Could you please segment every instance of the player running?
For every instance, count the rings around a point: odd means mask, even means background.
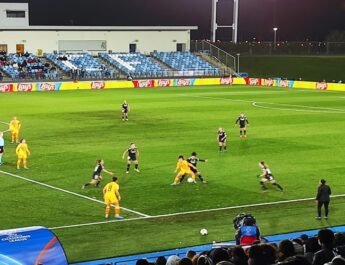
[[[247,137],[246,132],[246,125],[249,125],[249,121],[248,120],[244,114],[245,113],[241,113],[239,117],[237,119],[235,123],[235,125],[239,124],[240,131],[240,135],[241,139],[242,137],[246,138]]]
[[[118,179],[117,177],[113,177],[111,182],[110,182],[104,186],[103,191],[104,203],[106,204],[105,213],[105,218],[108,218],[109,216],[111,206],[115,207],[115,213],[114,217],[117,219],[123,219],[123,218],[120,214],[120,207],[119,203],[121,199],[121,197],[119,191],[119,187],[118,182],[117,184]]]
[[[21,123],[20,122],[17,118],[18,117],[13,117],[9,124],[9,129],[11,132],[11,136],[12,138],[11,143],[19,143],[19,132],[21,127]]]
[[[257,176],[257,177],[261,177],[260,184],[263,191],[267,191],[267,187],[264,185],[267,183],[269,183],[275,186],[282,192],[283,192],[283,187],[278,184],[275,179],[267,165],[264,161],[260,161],[262,162],[259,162],[259,167],[261,168],[262,172],[262,174]]]
[[[193,165],[195,167],[190,167],[191,171],[199,178],[202,183],[206,184],[207,182],[201,174],[197,167],[197,163],[200,161],[201,162],[206,162],[209,160],[205,159],[201,159],[197,157],[197,153],[196,152],[192,152],[191,156],[187,159],[187,162]],[[180,182],[182,182],[185,176],[182,176]]]
[[[87,183],[82,186],[82,189],[84,189],[88,186],[90,185],[94,185],[95,187],[99,187],[99,185],[102,179],[101,172],[103,171],[108,174],[111,175],[115,174],[105,169],[104,164],[104,160],[97,160],[97,163],[94,170],[92,175],[92,179]]]
[[[138,167],[139,166],[138,159],[137,159],[139,156],[139,151],[137,147],[136,147],[134,143],[131,143],[128,149],[125,150],[122,156],[123,159],[125,159],[126,152],[127,154],[127,167],[126,171],[127,175],[129,172],[130,166],[133,162],[135,166],[134,170],[139,173],[140,171]]]
[[[175,171],[173,172],[176,173],[179,169],[179,171],[175,178],[173,183],[170,185],[177,185],[181,183],[181,179],[186,175],[190,175],[192,177],[193,181],[192,183],[196,183],[195,178],[195,173],[191,170],[192,168],[196,171],[197,171],[196,167],[190,163],[189,163],[184,159],[183,155],[178,156],[178,160]]]
[[[129,104],[128,104],[126,100],[125,99],[121,106],[122,110],[121,109],[122,115],[121,114],[122,121],[126,121],[124,120],[128,121],[128,114],[130,110]]]
[[[4,144],[3,132],[0,132],[0,166],[3,164],[2,159],[2,155],[3,157],[5,142]]]
[[[222,152],[222,148],[225,152],[227,149],[227,135],[224,129],[224,128],[219,127],[221,128],[219,128],[217,134],[217,138],[219,145],[219,152]]]
[[[28,169],[27,164],[27,158],[30,154],[30,152],[27,144],[25,139],[22,139],[18,145],[16,149],[16,154],[18,159],[17,160],[17,169],[20,169],[21,162],[23,163],[24,169]]]

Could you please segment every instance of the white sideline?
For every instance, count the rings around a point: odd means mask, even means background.
[[[9,125],[10,124],[6,122],[0,121],[1,124]],[[6,129],[8,130],[3,131],[3,133],[10,131],[10,129]]]
[[[311,106],[301,105],[287,104],[283,103],[263,102],[248,100],[244,100],[227,98],[219,97],[205,96],[197,95],[181,94],[181,96],[199,98],[211,99],[216,100],[226,100],[230,101],[248,103],[252,104],[252,106],[260,108],[271,109],[283,110],[294,111],[306,112],[323,113],[345,114],[345,109],[340,109],[328,108]],[[304,109],[282,108],[276,107],[260,106],[259,104],[275,105],[278,106],[295,107],[306,108]]]
[[[17,178],[23,180],[40,185],[51,189],[60,191],[66,193],[82,198],[95,202],[102,204],[104,204],[104,202],[81,194],[73,192],[57,187],[44,183],[37,181],[24,177],[14,174],[0,170],[0,173]],[[145,217],[150,217],[149,215],[136,211],[126,208],[122,207],[120,208],[122,209],[129,212],[134,213],[140,216]]]
[[[158,215],[152,216],[132,218],[119,220],[119,221],[112,220],[110,221],[106,221],[87,223],[61,226],[55,227],[49,229],[55,230],[67,228],[71,228],[89,226],[102,224],[116,222],[126,222],[140,220],[152,219],[168,217],[172,217],[176,216],[194,214],[208,212],[220,211],[225,210],[229,210],[245,208],[249,208],[265,206],[273,205],[286,204],[298,202],[311,201],[315,201],[315,197],[309,198],[295,199],[279,201],[262,203],[233,206],[219,208],[215,208],[200,210],[190,211],[175,213]],[[341,198],[345,197],[345,194],[338,194],[340,195],[335,195],[329,196],[332,198]]]

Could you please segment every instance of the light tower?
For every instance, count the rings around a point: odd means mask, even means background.
[[[233,9],[233,24],[231,25],[218,25],[217,22],[217,4],[219,0],[211,0],[212,1],[211,28],[211,41],[214,42],[216,41],[216,30],[219,28],[232,28],[232,41],[233,43],[237,43],[238,19],[239,3],[239,0],[232,0],[234,4]]]

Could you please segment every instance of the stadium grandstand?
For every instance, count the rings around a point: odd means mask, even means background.
[[[191,40],[191,33],[198,30],[198,26],[53,26],[31,25],[29,3],[0,3],[0,178],[2,182],[0,217],[0,265],[345,265],[345,188],[343,177],[345,114],[342,76],[345,65],[345,45],[325,42],[293,42],[277,41],[277,27],[274,31],[274,41],[238,41],[237,31],[239,0],[233,0],[233,24],[218,26],[216,17],[218,0],[211,0],[211,39]],[[216,29],[230,27],[233,33],[231,42],[216,41]],[[325,65],[333,71],[325,71],[319,65]],[[275,175],[263,160],[268,161]],[[300,66],[296,60],[305,60]],[[310,56],[317,54],[319,61]]]

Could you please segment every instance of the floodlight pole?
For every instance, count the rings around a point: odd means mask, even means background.
[[[277,42],[277,32],[278,28],[276,27],[273,28],[274,34],[274,41],[273,45],[274,51],[276,50]]]
[[[237,55],[237,73],[239,76],[240,70],[240,53],[235,54]]]
[[[214,42],[216,41],[216,32],[218,28],[232,28],[233,33],[232,34],[232,41],[233,43],[237,43],[238,21],[239,1],[240,0],[233,0],[234,4],[233,11],[233,24],[231,25],[218,25],[217,22],[217,4],[219,0],[210,0],[212,1],[211,16],[211,41]]]

